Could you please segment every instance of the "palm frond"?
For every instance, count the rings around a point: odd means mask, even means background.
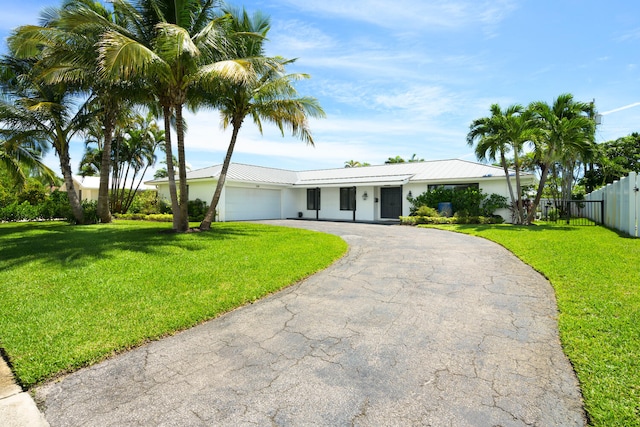
[[[170,70],[164,61],[150,49],[146,46],[120,33],[110,30],[105,33],[98,45],[99,59],[100,67],[106,78],[117,80],[131,80],[137,77],[145,75],[152,66],[155,72],[166,78],[170,74]]]

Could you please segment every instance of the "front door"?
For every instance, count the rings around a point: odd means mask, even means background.
[[[390,219],[398,219],[402,214],[402,187],[381,187],[381,218]]]

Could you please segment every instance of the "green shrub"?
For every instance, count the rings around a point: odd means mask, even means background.
[[[26,201],[32,206],[36,206],[42,204],[46,200],[48,191],[45,189],[44,185],[37,181],[33,180],[28,180],[24,187],[17,195],[17,201],[21,204]]]
[[[160,203],[158,199],[156,191],[150,190],[137,192],[127,212],[128,213],[139,214],[137,213],[148,214],[156,214],[161,213],[160,208]]]
[[[498,215],[494,216],[461,216],[445,217],[437,216],[439,217],[429,216],[400,216],[401,225],[435,224],[499,224],[505,221]]]
[[[485,198],[481,206],[481,214],[484,216],[491,216],[499,209],[505,209],[509,207],[508,201],[507,197],[506,197],[493,193]]]
[[[159,199],[158,202],[158,213],[161,214],[172,214],[171,203],[169,200],[163,199]]]
[[[83,200],[81,204],[83,210],[84,224],[97,224],[99,221],[99,217],[97,213],[97,201]],[[78,224],[70,208],[67,218],[67,221],[72,224]]]
[[[18,203],[15,201],[6,205],[0,209],[0,221],[18,221],[17,214],[17,209]]]
[[[422,207],[429,207],[437,210],[439,203],[451,203],[453,214],[457,213],[462,216],[491,216],[498,209],[507,208],[507,198],[497,194],[486,195],[479,189],[470,187],[463,190],[459,190],[440,188],[436,188],[423,193],[414,198],[408,196],[407,200],[411,203],[410,214],[420,216],[417,211]]]
[[[69,202],[67,193],[56,190],[49,194],[48,196],[40,207],[40,214],[43,219],[57,219],[68,218],[71,214],[71,208]]]
[[[433,217],[439,217],[440,215],[436,209],[429,206],[419,206],[415,211],[414,216]]]
[[[141,220],[145,221],[168,222],[172,222],[174,217],[170,214],[153,214],[131,213],[126,214],[113,214],[114,218],[122,220]]]
[[[20,203],[16,201],[0,209],[0,220],[5,221],[32,221],[40,218],[40,212],[38,206],[33,206],[27,201]]]
[[[204,218],[207,211],[207,203],[199,199],[188,202],[188,207],[189,221],[197,222],[201,222]]]

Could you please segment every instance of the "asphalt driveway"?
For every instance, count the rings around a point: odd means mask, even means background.
[[[191,426],[248,425],[405,426],[409,425],[462,426],[583,426],[586,422],[577,380],[560,346],[557,329],[557,310],[552,288],[544,278],[500,246],[486,240],[438,230],[366,224],[296,221],[269,221],[273,224],[313,229],[340,235],[351,245],[348,255],[326,270],[275,295],[174,336],[144,346],[37,389],[35,394],[50,426]]]

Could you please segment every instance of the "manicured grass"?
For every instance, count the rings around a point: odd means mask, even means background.
[[[574,227],[540,225],[532,227],[455,225],[436,227],[484,237],[499,243],[547,277],[555,288],[559,310],[559,327],[563,348],[573,365],[579,379],[591,425],[600,427],[621,426],[640,426],[640,239],[627,238],[605,228],[592,226]]]
[[[96,362],[114,353],[189,327],[290,285],[326,267],[345,253],[347,245],[340,237],[303,230],[247,223],[216,223],[211,232],[180,234],[166,233],[172,224],[119,221],[109,225],[73,227],[62,223],[38,223],[0,224],[0,345],[7,353],[17,378],[23,386],[30,387],[57,374]]]

